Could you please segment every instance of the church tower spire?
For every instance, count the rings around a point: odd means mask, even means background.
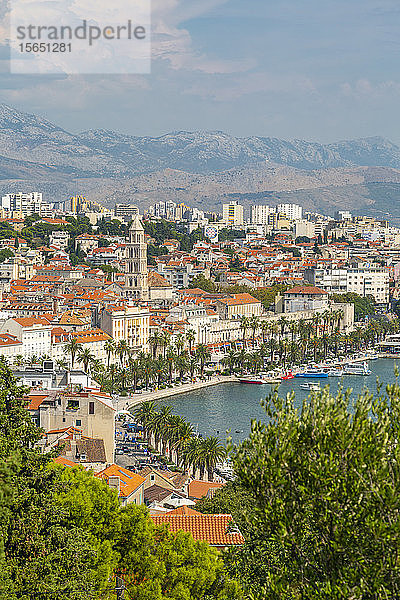
[[[127,246],[125,276],[125,292],[126,296],[134,299],[147,301],[149,297],[148,284],[147,253],[147,245],[145,239],[145,235],[143,226],[138,215],[134,215],[129,231],[129,241]]]

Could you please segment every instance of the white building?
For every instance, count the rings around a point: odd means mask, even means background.
[[[383,268],[375,267],[370,268],[352,268],[348,270],[347,291],[356,293],[364,297],[369,295],[373,296],[378,304],[388,304],[389,300],[389,272]]]
[[[285,215],[290,220],[298,220],[302,219],[303,214],[303,210],[300,205],[288,203],[282,204],[277,204],[277,212]]]
[[[223,205],[223,215],[222,219],[225,224],[229,226],[242,226],[244,223],[244,217],[243,206],[239,205],[237,201],[233,201]]]
[[[276,212],[275,208],[271,207],[268,205],[253,205],[251,208],[251,223],[257,225],[268,225],[268,218],[270,214]]]
[[[36,356],[38,357],[51,356],[51,341],[52,325],[45,319],[33,317],[22,317],[20,318],[11,318],[6,320],[1,329],[1,333],[8,333],[14,336],[23,343],[20,354],[26,359]]]
[[[69,233],[65,231],[53,231],[50,236],[50,245],[62,249],[67,249],[70,237]]]
[[[123,340],[127,341],[130,347],[137,351],[147,351],[149,347],[149,341],[150,313],[148,308],[144,308],[127,303],[128,304],[118,306],[114,305],[103,309],[98,315],[97,320],[97,325],[117,342]]]
[[[5,214],[14,218],[25,218],[25,217],[33,214],[37,214],[42,217],[52,217],[54,210],[54,206],[49,204],[43,200],[42,193],[35,192],[25,193],[19,192],[17,193],[10,193],[2,197],[1,207]]]

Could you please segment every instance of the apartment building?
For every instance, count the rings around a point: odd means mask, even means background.
[[[244,217],[243,206],[236,201],[232,201],[223,205],[223,212],[222,219],[224,223],[228,226],[242,226],[244,223]]]
[[[43,393],[36,392],[28,397],[28,410],[38,427],[43,428],[47,435],[57,433],[61,436],[66,429],[73,427],[79,429],[82,435],[90,438],[103,440],[107,463],[111,464],[114,460],[115,440],[115,412],[110,395],[96,391],[84,391],[77,393],[61,390],[55,390],[47,391],[43,390]]]
[[[23,317],[19,318],[11,318],[6,320],[1,328],[0,333],[5,334],[10,334],[18,339],[22,344],[21,353],[24,358],[28,359],[34,356],[40,357],[47,356],[51,357],[51,337],[52,327],[47,319],[32,317]]]
[[[147,351],[149,347],[148,338],[149,338],[150,312],[148,308],[134,305],[128,302],[125,304],[108,306],[95,313],[95,321],[98,327],[109,335],[117,342],[124,339],[132,349],[139,351]]]
[[[389,273],[386,269],[377,267],[372,267],[370,268],[350,268],[347,273],[347,291],[356,293],[362,296],[373,296],[377,304],[387,305],[389,301]]]
[[[285,214],[288,219],[293,221],[302,219],[303,214],[303,210],[301,206],[296,204],[289,203],[277,204],[277,213]]]

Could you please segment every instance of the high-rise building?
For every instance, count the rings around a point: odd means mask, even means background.
[[[149,295],[148,288],[147,250],[144,229],[138,215],[134,215],[129,231],[129,241],[127,245],[126,254],[125,283],[125,296],[139,300],[148,300]]]
[[[265,225],[268,224],[268,218],[270,214],[275,212],[275,208],[271,207],[268,205],[253,205],[251,208],[251,224],[261,224]]]
[[[115,216],[121,218],[128,223],[132,220],[135,215],[139,215],[139,209],[136,205],[124,204],[120,203],[115,205]]]
[[[239,205],[237,201],[233,201],[223,205],[223,216],[222,220],[229,226],[242,226],[244,223],[243,205]]]
[[[12,217],[21,218],[34,214],[37,214],[42,217],[52,217],[54,210],[54,205],[49,204],[43,200],[42,193],[35,192],[27,193],[17,192],[19,193],[10,193],[2,197],[1,207],[5,215]]]
[[[302,206],[295,204],[286,203],[284,204],[279,204],[277,207],[277,212],[287,215],[285,216],[290,220],[298,220],[302,219],[303,211]]]

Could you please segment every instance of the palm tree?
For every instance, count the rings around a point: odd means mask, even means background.
[[[249,327],[249,318],[245,316],[242,316],[240,320],[240,329],[244,330],[243,331],[243,346],[244,346],[246,334],[246,332]]]
[[[156,405],[154,401],[149,400],[141,403],[134,411],[134,415],[136,420],[144,427],[146,435],[147,441],[150,442],[151,431],[151,425],[153,422],[154,416],[156,412]]]
[[[213,475],[216,463],[222,460],[226,457],[226,450],[217,437],[211,436],[202,441],[202,451],[205,457],[205,461],[206,465],[208,481],[213,481]]]
[[[175,450],[177,459],[176,458],[178,467],[181,461],[181,456],[184,450],[190,441],[193,437],[193,426],[183,418],[179,417],[181,422],[176,421],[173,425],[173,435],[172,448]]]
[[[185,338],[183,334],[179,334],[176,339],[175,343],[176,349],[178,355],[179,357],[182,353],[185,345]]]
[[[210,359],[211,355],[209,348],[205,345],[203,344],[199,344],[196,348],[196,355],[200,363],[200,374],[201,378],[203,377],[205,364]]]
[[[23,355],[20,354],[16,356],[13,362],[15,367],[20,367],[24,365],[24,359]]]
[[[228,353],[222,360],[223,365],[227,367],[229,370],[230,376],[237,362],[237,354],[234,350],[230,350]]]
[[[114,341],[112,339],[108,339],[104,344],[104,348],[107,354],[107,368],[109,368],[110,364],[111,356],[115,354],[115,350],[116,346]]]
[[[77,356],[78,359],[83,365],[85,373],[89,372],[88,371],[89,365],[95,360],[95,356],[92,353],[89,348],[85,348],[84,350],[82,347]]]
[[[187,372],[189,365],[187,352],[185,352],[180,354],[176,357],[175,364],[179,372],[179,378],[182,379],[184,375],[185,372]]]
[[[169,426],[168,428],[169,419],[171,416],[171,406],[162,406],[159,412],[155,412],[151,424],[151,428],[155,438],[155,445],[157,449],[161,439],[161,454],[165,455],[164,454],[168,434]]]
[[[128,360],[129,370],[130,374],[133,380],[133,389],[134,393],[136,393],[137,385],[140,378],[142,374],[142,371],[139,359],[132,359],[130,356]]]
[[[190,355],[192,352],[192,347],[196,337],[195,331],[192,329],[191,329],[186,332],[186,341],[188,342],[189,350]]]
[[[165,359],[166,351],[166,350],[170,342],[171,337],[171,333],[168,331],[163,331],[160,337],[160,343],[163,348],[163,355]]]
[[[205,462],[204,458],[201,454],[201,444],[200,439],[196,437],[192,437],[185,446],[183,452],[183,465],[185,470],[190,467],[192,468],[192,474],[195,478],[197,468],[200,468],[200,473],[205,467]]]
[[[70,341],[65,344],[64,348],[64,352],[65,354],[69,354],[71,358],[71,369],[73,369],[77,353],[81,351],[82,350],[82,346],[78,343],[76,337],[71,337]]]
[[[149,337],[149,344],[152,350],[153,359],[154,358],[156,358],[157,354],[157,350],[159,346],[161,343],[161,337],[159,333],[160,332],[155,331],[152,336]]]
[[[254,315],[250,318],[249,323],[249,325],[252,331],[252,345],[253,349],[255,345],[255,337],[257,329],[258,329],[260,324],[260,318]]]
[[[129,351],[129,347],[126,341],[127,340],[121,340],[117,343],[116,347],[115,352],[118,356],[120,360],[121,368],[125,367],[124,366],[124,360],[126,355],[128,355]]]

